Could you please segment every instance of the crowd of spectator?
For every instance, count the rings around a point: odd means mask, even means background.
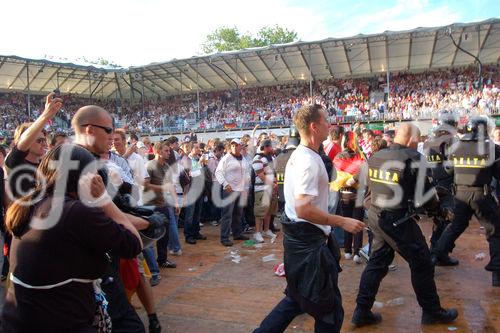
[[[389,82],[389,96],[387,100],[387,84],[385,75],[370,78],[350,79],[334,79],[315,81],[313,85],[313,98],[310,97],[309,82],[303,81],[272,86],[256,87],[241,87],[237,90],[206,92],[194,93],[151,99],[146,97],[143,105],[137,98],[135,102],[112,100],[92,100],[92,104],[100,105],[112,113],[116,123],[127,130],[143,133],[169,133],[226,129],[235,128],[252,128],[257,124],[264,126],[287,126],[298,108],[311,99],[325,106],[332,122],[348,122],[356,120],[405,119],[434,119],[440,109],[460,109],[485,114],[497,113],[500,109],[499,87],[500,81],[498,66],[483,66],[483,89],[478,89],[477,67],[454,68],[418,73],[392,73]],[[0,108],[1,114],[0,131],[11,133],[18,124],[28,120],[26,95],[20,93],[0,93]],[[50,126],[57,131],[69,128],[69,120],[79,107],[89,103],[89,99],[69,94],[64,96],[64,106],[62,111]],[[43,96],[31,96],[31,119],[36,119],[43,105]]]

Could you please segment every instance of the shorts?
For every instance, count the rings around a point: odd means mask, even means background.
[[[269,195],[264,191],[254,192],[254,216],[257,218],[263,218],[267,215],[276,215],[278,210],[278,199],[276,195]]]

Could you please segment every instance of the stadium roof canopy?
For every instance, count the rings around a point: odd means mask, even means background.
[[[28,91],[28,78],[31,93],[45,93],[59,87],[62,93],[72,93],[101,98],[110,98],[121,95],[127,99],[133,89],[136,96],[144,90],[145,96],[165,96],[201,91],[233,89],[237,86],[273,85],[286,82],[334,78],[371,76],[387,72],[418,71],[474,64],[474,59],[453,45],[450,34],[458,45],[479,58],[483,64],[499,63],[500,57],[500,19],[494,18],[480,22],[452,24],[448,26],[429,28],[418,28],[406,31],[388,31],[379,34],[361,35],[345,38],[331,38],[310,42],[300,42],[214,54],[127,68],[101,68],[41,60],[27,59],[14,56],[0,56],[0,90]]]

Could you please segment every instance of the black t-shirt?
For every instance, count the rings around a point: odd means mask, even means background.
[[[34,180],[36,169],[38,168],[38,164],[27,161],[26,158],[29,153],[28,151],[24,152],[19,150],[14,146],[12,150],[7,156],[5,160],[5,164],[7,168],[8,180],[9,187],[12,193],[15,198],[20,198],[24,192],[25,195],[29,191],[34,188],[35,184]]]
[[[4,173],[2,168],[0,168],[0,230],[1,232],[5,232],[4,218],[4,206],[3,204],[4,200],[5,188],[4,177]]]
[[[101,209],[86,207],[82,202],[67,198],[63,206],[61,218],[55,226],[47,230],[29,229],[20,239],[13,238],[10,261],[12,274],[22,282],[35,286],[51,285],[73,278],[95,280],[103,274],[109,264],[106,253],[114,254],[124,258],[134,258],[141,250],[140,243],[132,233],[105,216]],[[71,282],[62,286],[46,290],[33,290],[11,283],[6,298],[1,320],[3,332],[50,332],[77,331],[91,327],[94,317],[95,303],[92,283]],[[36,207],[37,212],[47,212],[48,208],[41,204]]]

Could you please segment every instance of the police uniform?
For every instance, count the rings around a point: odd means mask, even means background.
[[[283,210],[285,202],[284,195],[284,186],[285,172],[286,166],[290,157],[296,148],[300,141],[296,130],[291,129],[288,144],[284,150],[275,158],[274,163],[274,167],[278,188],[278,199],[279,211]]]
[[[478,132],[480,127],[486,130],[487,124],[486,119],[472,119],[469,124],[469,132],[453,146],[449,164],[454,176],[454,181],[456,189],[455,200],[455,218],[446,228],[433,250],[433,255],[439,258],[450,251],[455,241],[466,229],[473,214],[477,217],[478,221],[484,226],[489,244],[490,256],[490,261],[485,268],[493,273],[493,285],[500,286],[500,210],[491,190],[490,184],[493,177],[500,180],[500,148],[488,139],[484,130],[485,136]]]
[[[448,153],[450,148],[457,140],[454,134],[440,128],[435,131],[435,135],[432,139],[425,143],[423,151],[426,156],[429,167],[432,184],[436,189],[441,207],[453,212],[454,203],[453,196],[453,176],[445,169],[445,164],[448,159]],[[432,235],[430,240],[431,244],[431,251],[441,236],[448,222],[440,217],[434,217],[433,221],[434,223]],[[454,259],[450,258],[446,255],[443,260],[438,262],[439,265],[457,265],[458,261]]]
[[[352,319],[353,324],[360,326],[376,323],[381,319],[380,315],[371,312],[380,283],[387,273],[396,251],[409,263],[412,283],[419,304],[423,309],[422,323],[448,322],[456,318],[456,310],[447,311],[441,308],[440,302],[434,279],[434,267],[431,261],[430,252],[421,230],[416,222],[415,206],[413,202],[415,195],[415,186],[419,168],[424,158],[417,150],[395,143],[388,148],[378,151],[368,161],[368,184],[371,190],[372,199],[368,214],[368,224],[373,233],[373,242],[371,255],[367,265],[361,277],[357,299],[357,306]],[[424,205],[427,210],[435,210],[439,207],[436,194]],[[423,174],[424,187],[425,191],[433,190],[426,174]]]

